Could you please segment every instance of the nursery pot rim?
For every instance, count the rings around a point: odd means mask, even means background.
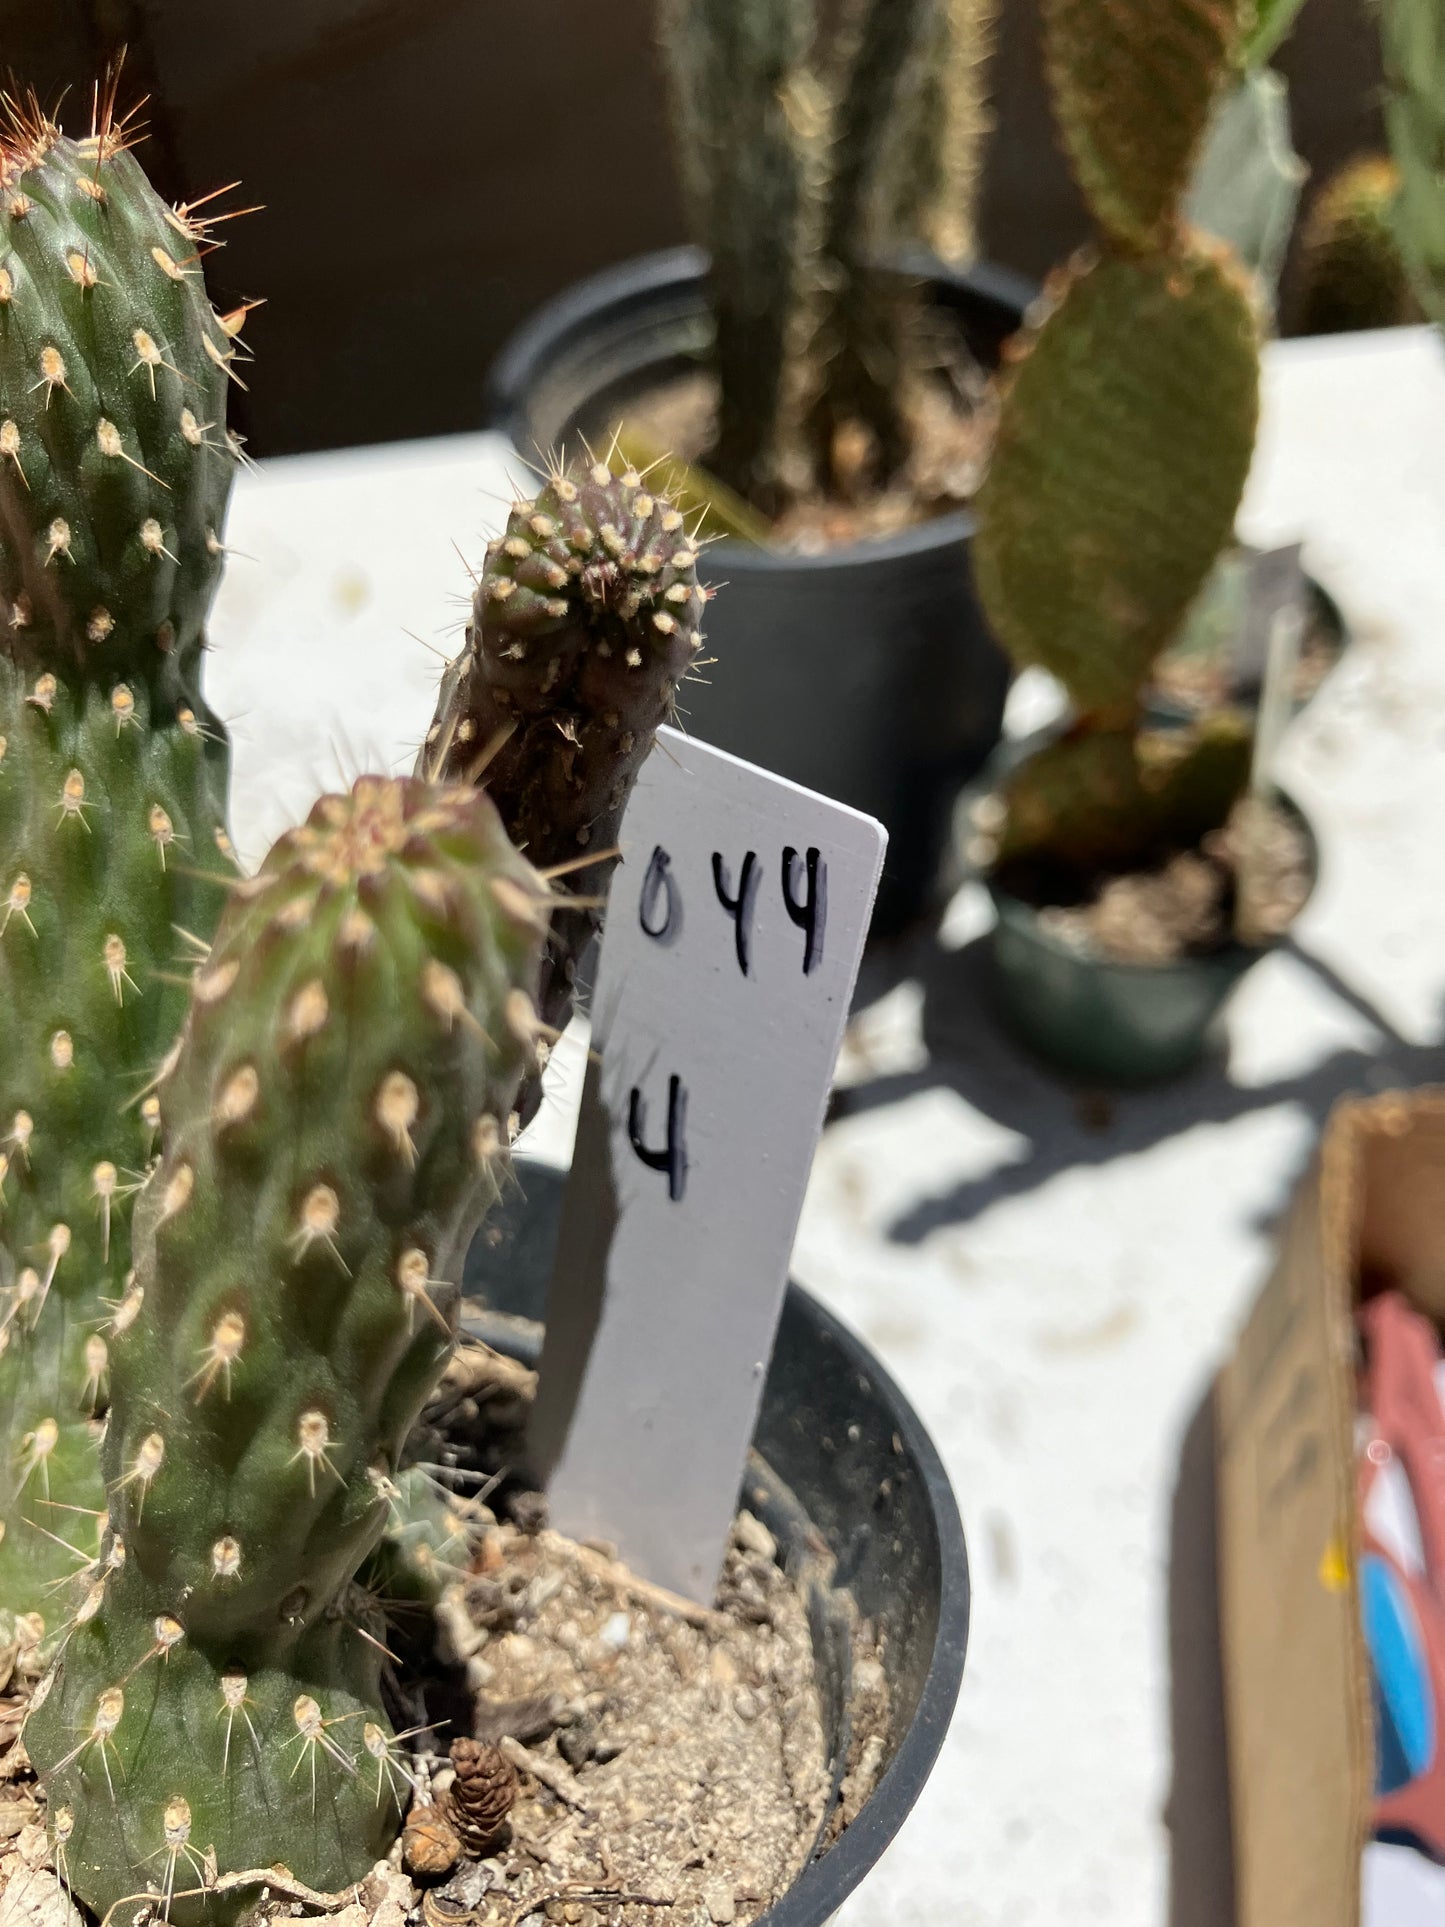
[[[932,1773],[945,1740],[962,1686],[970,1625],[971,1587],[969,1563],[961,1516],[949,1476],[929,1432],[890,1373],[863,1339],[804,1287],[790,1279],[787,1296],[802,1305],[823,1336],[835,1343],[851,1363],[868,1375],[875,1391],[892,1410],[898,1435],[920,1470],[938,1536],[940,1573],[937,1630],[917,1708],[893,1758],[855,1819],[821,1857],[810,1860],[784,1895],[754,1922],[754,1927],[824,1927],[844,1901],[863,1881],[902,1827]]]
[[[823,1342],[835,1345],[849,1370],[866,1375],[872,1396],[886,1408],[904,1451],[917,1467],[938,1542],[938,1585],[936,1629],[916,1708],[893,1756],[856,1817],[822,1855],[809,1859],[783,1895],[753,1922],[753,1927],[826,1927],[846,1899],[863,1883],[905,1822],[932,1773],[946,1737],[962,1686],[971,1618],[971,1576],[963,1524],[949,1474],[924,1423],[870,1346],[811,1292],[790,1278],[785,1302]],[[519,1331],[512,1320],[469,1317],[464,1325],[493,1345],[534,1362],[540,1346],[540,1327]]]
[[[703,309],[709,258],[705,250],[690,244],[630,257],[571,284],[534,311],[507,339],[488,373],[484,402],[486,426],[522,449],[529,396],[542,371],[570,342],[587,337],[597,316],[628,296],[643,299],[695,283]],[[961,507],[887,534],[863,536],[813,553],[760,547],[725,536],[708,549],[734,571],[806,573],[847,570],[971,539],[978,526],[971,508]],[[923,281],[941,282],[1024,312],[1038,293],[1035,282],[988,261],[957,269],[921,250],[909,250],[900,264]]]

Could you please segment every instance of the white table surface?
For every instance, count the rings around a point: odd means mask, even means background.
[[[1017,1056],[979,1008],[978,938],[988,912],[967,892],[952,906],[944,948],[920,944],[894,962],[901,980],[854,1027],[842,1070],[849,1106],[820,1148],[797,1248],[795,1271],[875,1346],[933,1431],[959,1493],[973,1557],[975,1614],[964,1694],[939,1767],[909,1825],[842,1919],[851,1927],[1006,1927],[1097,1919],[1116,1927],[1178,1927],[1193,1916],[1188,1892],[1170,1897],[1170,1687],[1167,1626],[1171,1505],[1184,1435],[1267,1264],[1269,1232],[1329,1104],[1341,1092],[1445,1077],[1445,350],[1425,329],[1277,345],[1269,351],[1264,425],[1242,527],[1253,540],[1305,539],[1307,562],[1355,624],[1356,644],[1287,741],[1282,773],[1315,822],[1325,853],[1321,885],[1296,934],[1305,959],[1281,953],[1254,971],[1230,1011],[1230,1056],[1179,1084],[1093,1114]],[[210,691],[235,734],[235,833],[251,858],[323,788],[366,768],[407,768],[429,719],[438,664],[424,643],[454,648],[472,562],[503,514],[506,451],[493,437],[474,437],[274,461],[240,480],[227,537],[237,554],[216,614]],[[565,1101],[546,1120],[552,1145],[566,1141]]]

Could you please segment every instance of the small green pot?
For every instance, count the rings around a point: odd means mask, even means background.
[[[1003,1017],[1019,1040],[1047,1062],[1081,1080],[1122,1085],[1150,1083],[1179,1074],[1201,1056],[1214,1023],[1233,990],[1252,966],[1277,945],[1230,944],[1218,952],[1165,965],[1126,964],[1083,956],[1042,927],[1037,910],[988,881],[997,919],[992,936],[995,991]],[[1308,845],[1311,891],[1318,877],[1318,845],[1311,826],[1292,799],[1279,793],[1276,800],[1301,824]]]

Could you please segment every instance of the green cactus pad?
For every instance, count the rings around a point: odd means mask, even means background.
[[[379,1699],[373,1604],[351,1582],[388,1523],[402,1445],[451,1345],[449,1269],[479,1186],[494,1187],[516,1088],[533,1059],[537,1020],[531,997],[550,903],[547,887],[509,845],[491,802],[477,792],[363,778],[350,797],[323,798],[306,824],[282,838],[254,881],[237,886],[193,993],[176,1060],[162,1083],[163,1147],[136,1235],[140,1311],[112,1346],[113,1402],[105,1449],[110,1524],[90,1591],[26,1730],[76,1891],[99,1913],[148,1886],[196,1887],[211,1854],[221,1874],[282,1862],[309,1885],[331,1889],[362,1875],[396,1830],[398,1781],[381,1756],[392,1744]],[[200,1918],[199,1902],[174,1902],[172,1920]]]
[[[1390,327],[1418,318],[1409,273],[1395,226],[1401,176],[1393,161],[1382,155],[1365,155],[1348,163],[1325,183],[1309,212],[1300,245],[1302,288],[1299,325],[1304,333],[1315,334]]]
[[[210,937],[234,866],[224,826],[227,744],[199,689],[204,622],[222,567],[221,531],[236,455],[223,427],[233,336],[211,311],[195,259],[204,226],[160,202],[106,111],[88,140],[69,141],[32,108],[14,109],[0,136],[0,1636],[17,1615],[38,1615],[52,1630],[71,1610],[65,1584],[93,1554],[104,1501],[93,1437],[108,1397],[110,1349],[127,1301],[131,1205],[157,1136],[156,1100],[145,1088],[182,1022],[187,941]]]
[[[1045,61],[1056,114],[1079,184],[1099,225],[1122,246],[1147,251],[1168,243],[1177,226],[1177,214],[1213,105],[1239,37],[1240,0],[1052,0],[1045,0]]]
[[[705,594],[697,579],[698,554],[679,509],[630,470],[616,476],[604,462],[587,462],[554,475],[534,500],[515,507],[502,537],[488,551],[465,647],[445,673],[436,717],[422,754],[422,769],[452,782],[478,781],[491,796],[513,841],[539,869],[575,865],[570,881],[582,897],[596,897],[611,873],[623,809],[660,726],[674,715],[679,685],[700,651]],[[560,1029],[570,1013],[576,962],[599,925],[596,908],[559,918],[538,1003],[545,1022]]]
[[[979,592],[992,629],[1018,663],[1043,665],[1064,683],[1081,711],[1131,712],[1151,664],[1177,626],[1230,532],[1250,464],[1258,409],[1257,323],[1249,293],[1224,259],[1200,246],[1185,254],[1148,260],[1104,259],[1074,271],[1051,313],[1021,350],[1007,384],[990,472],[978,499],[974,559]]]
[[[1006,812],[995,860],[1043,859],[1079,873],[1143,865],[1173,850],[1194,848],[1207,833],[1221,827],[1249,781],[1253,735],[1247,717],[1224,711],[1189,729],[1136,733],[1130,730],[1079,730],[1045,746],[1011,771],[999,793]]]
[[[1416,294],[1428,316],[1445,328],[1445,18],[1438,0],[1381,0],[1380,16],[1387,96],[1386,122],[1391,148],[1401,174],[1396,226],[1412,272]]]

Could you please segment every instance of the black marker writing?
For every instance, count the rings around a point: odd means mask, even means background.
[[[671,872],[671,856],[659,844],[654,849],[642,882],[638,910],[640,926],[646,935],[658,941],[667,941],[677,934],[681,921],[681,900],[678,886]]]
[[[785,906],[790,920],[805,932],[803,974],[810,974],[823,959],[827,907],[827,864],[817,847],[809,847],[805,857],[806,895],[800,900],[797,894],[795,869],[800,855],[794,847],[788,845],[782,852],[782,889]]]
[[[687,1094],[680,1077],[675,1074],[669,1078],[667,1138],[664,1148],[654,1149],[645,1144],[646,1120],[646,1104],[639,1086],[633,1086],[629,1095],[628,1118],[628,1135],[632,1150],[647,1168],[667,1173],[669,1199],[675,1203],[681,1201],[685,1191],[688,1167],[686,1140],[686,1118]]]
[[[743,858],[736,895],[729,895],[727,876],[722,856],[714,851],[711,860],[715,891],[722,906],[733,918],[735,929],[735,949],[740,970],[745,976],[749,974],[752,918],[761,873],[755,852],[749,850]]]

